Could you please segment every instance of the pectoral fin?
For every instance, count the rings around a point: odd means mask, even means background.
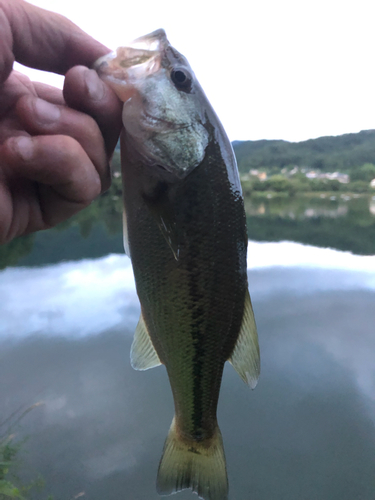
[[[179,234],[175,216],[169,197],[169,189],[167,183],[159,182],[154,189],[152,195],[148,195],[144,194],[144,200],[154,218],[159,229],[169,247],[172,252],[175,259],[178,260],[180,251],[179,246]]]
[[[156,220],[159,228],[162,234],[171,250],[173,254],[175,259],[178,260],[179,258],[179,247],[177,237],[176,225],[174,221],[166,217],[161,214],[157,214],[159,215]]]
[[[147,327],[141,314],[135,333],[133,342],[131,348],[131,364],[134,369],[139,370],[146,370],[160,365],[161,363],[148,332]]]
[[[253,389],[256,387],[260,372],[260,356],[257,332],[250,296],[248,290],[246,293],[243,318],[240,332],[233,352],[229,359],[234,368],[243,380]]]
[[[130,252],[128,236],[127,222],[127,218],[125,208],[123,210],[123,243],[125,252],[128,257],[130,257]]]

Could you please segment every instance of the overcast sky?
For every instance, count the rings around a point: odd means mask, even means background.
[[[113,48],[158,28],[164,28],[172,44],[186,56],[223,123],[231,140],[282,139],[292,141],[299,141],[326,135],[335,135],[375,128],[375,97],[374,32],[375,0],[233,0],[222,2],[215,0],[192,0],[180,3],[175,0],[138,0],[131,2],[112,0],[93,2],[86,0],[31,0],[33,4],[61,13],[106,45]],[[62,80],[32,74],[32,78],[60,85]]]

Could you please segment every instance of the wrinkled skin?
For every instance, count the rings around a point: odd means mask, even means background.
[[[95,72],[87,68],[99,57],[109,52],[107,48],[87,35],[75,25],[62,16],[43,10],[19,0],[0,0],[0,238],[0,244],[27,233],[48,228],[66,219],[87,205],[110,185],[109,160],[116,144],[121,127],[121,116],[122,106],[112,90],[100,80]],[[25,76],[12,70],[14,60],[29,66],[65,75],[64,91],[47,85],[31,81]]]

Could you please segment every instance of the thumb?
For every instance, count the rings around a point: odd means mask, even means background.
[[[65,74],[69,68],[79,64],[87,66],[91,66],[96,59],[109,52],[109,49],[94,39],[69,20],[63,16],[35,6],[24,1],[16,0],[0,0],[0,6],[7,21],[7,37],[1,32],[2,44],[4,37],[8,39],[8,47],[12,48],[15,60],[27,66],[34,68],[61,74]]]

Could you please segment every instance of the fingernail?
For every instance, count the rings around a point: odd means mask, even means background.
[[[100,100],[104,97],[105,89],[104,83],[100,79],[96,72],[93,70],[86,70],[84,76],[88,94],[91,99],[96,100]]]
[[[29,137],[22,136],[13,139],[13,147],[22,158],[23,160],[28,161],[33,157],[34,151],[34,145],[33,140]]]
[[[42,99],[37,98],[34,103],[35,111],[38,119],[41,121],[50,123],[56,121],[60,118],[61,114],[59,107],[48,102]]]

